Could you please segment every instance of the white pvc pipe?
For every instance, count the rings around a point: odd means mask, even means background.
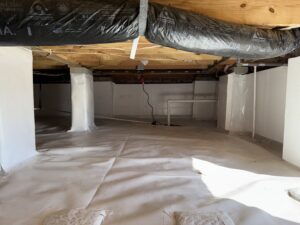
[[[167,123],[169,127],[171,124],[170,112],[169,101],[167,101]]]
[[[167,122],[168,126],[171,126],[171,116],[170,103],[208,103],[215,102],[218,100],[214,99],[199,99],[195,100],[168,100],[167,103]]]
[[[216,99],[198,99],[194,100],[168,100],[168,103],[205,103],[216,102]]]
[[[257,83],[257,66],[254,66],[254,85],[253,92],[254,90],[253,99],[253,121],[252,132],[252,136],[253,140],[255,138],[256,124],[256,99]]]

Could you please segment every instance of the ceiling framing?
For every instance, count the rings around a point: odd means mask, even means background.
[[[129,58],[132,45],[132,41],[109,44],[85,45],[51,47],[43,46],[37,48],[33,48],[34,64],[34,69],[62,69],[71,66],[81,66],[95,70],[134,70],[142,61],[145,65],[145,69],[150,70],[176,69],[197,70],[206,70],[217,63],[221,61],[223,66],[235,64],[235,59],[229,59],[222,61],[222,57],[202,54],[197,54],[164,47],[148,42],[145,38],[141,38],[139,44],[135,61]],[[200,13],[215,18],[234,23],[251,25],[268,28],[277,27],[298,27],[300,23],[300,1],[296,0],[267,0],[263,1],[257,0],[246,1],[234,0],[184,0],[152,0],[155,2]]]

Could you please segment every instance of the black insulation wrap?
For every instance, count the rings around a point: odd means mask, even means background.
[[[0,0],[0,46],[9,46],[76,45],[121,42],[136,38],[139,34],[139,14],[140,0]],[[256,59],[271,58],[287,54],[300,47],[300,29],[281,31],[262,29],[249,26],[233,24],[217,20],[198,14],[168,6],[149,3],[147,25],[145,36],[151,42],[165,46],[197,53],[203,53],[229,57],[235,57],[243,59]]]
[[[272,58],[287,54],[300,47],[300,29],[281,31],[255,28],[250,26],[233,24],[214,19],[201,15],[183,10],[157,4],[150,4],[148,14],[147,28],[145,36],[151,42],[161,45],[177,49],[198,53],[203,53],[227,57],[235,57],[243,59],[257,59]]]
[[[51,45],[84,44],[108,43],[125,41],[138,37],[138,26],[139,4],[139,0],[0,0],[0,45],[5,46],[16,46],[23,45],[28,46]]]

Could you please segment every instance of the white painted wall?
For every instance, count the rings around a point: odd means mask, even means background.
[[[94,83],[95,116],[121,116],[145,118],[150,117],[150,109],[146,101],[147,99],[140,84],[115,84],[111,82],[94,82]],[[145,89],[150,93],[150,101],[155,107],[155,116],[166,116],[167,112],[167,100],[172,99],[195,99],[200,98],[200,95],[215,95],[217,82],[215,81],[198,81],[194,84],[145,84]],[[66,111],[71,112],[70,84],[42,84],[42,99],[43,109],[50,114],[60,111]],[[216,120],[216,104],[212,103],[205,103],[205,105],[198,104],[192,105],[194,104],[179,103],[171,105],[172,114],[175,116],[193,117],[200,120]],[[35,86],[36,93],[38,93],[39,85]],[[36,94],[36,102],[38,102],[38,94]]]
[[[24,48],[10,47],[0,47],[0,68],[1,72],[0,79],[0,163],[5,170],[10,170],[19,163],[31,157],[36,154],[35,147],[35,133],[34,114],[33,91],[33,79],[32,56],[32,52]]]
[[[108,81],[104,82],[94,82],[94,90],[95,110],[95,115],[104,116],[113,116],[113,100],[114,84],[111,82]]]
[[[300,57],[289,59],[288,70],[287,84],[286,99],[285,122],[284,142],[283,153],[283,158],[289,162],[299,167],[300,167],[300,106],[299,102],[300,96]]]
[[[284,124],[285,99],[286,97],[286,89],[287,67],[279,67],[263,71],[257,73],[257,92],[256,115],[256,134],[281,143],[283,142]],[[219,87],[218,120],[218,127],[231,131],[240,132],[252,132],[253,106],[253,74],[241,75],[230,74],[220,79]]]

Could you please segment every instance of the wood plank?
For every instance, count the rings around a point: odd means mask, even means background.
[[[33,64],[33,68],[36,69],[57,69],[66,68],[66,65],[62,64],[52,60],[48,60],[50,59],[34,56]]]
[[[33,52],[33,53],[46,58],[54,61],[64,65],[73,66],[82,66],[79,63],[68,59],[68,58],[63,55],[54,54],[50,49],[50,51],[37,47],[33,47],[31,48]]]
[[[67,46],[41,47],[42,50],[46,53],[51,53],[60,59],[64,59],[59,61],[65,64],[69,62],[93,69],[100,69],[104,68],[109,69],[128,69],[135,69],[140,63],[140,61],[149,61],[149,65],[146,65],[151,69],[157,69],[164,68],[171,69],[173,66],[182,69],[188,69],[192,68],[195,69],[206,68],[208,66],[221,59],[222,57],[203,54],[197,54],[160,46],[155,44],[149,43],[145,38],[141,38],[141,41],[137,53],[136,59],[132,61],[129,57],[132,45],[132,41],[108,44]],[[38,66],[38,62],[34,63]],[[52,65],[48,66],[52,68]],[[44,68],[44,61],[43,66]]]

